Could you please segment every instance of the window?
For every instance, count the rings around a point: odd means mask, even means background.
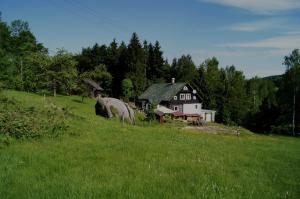
[[[193,100],[196,100],[196,96],[193,96]]]
[[[177,100],[177,96],[174,96],[174,100]]]
[[[191,94],[186,94],[186,100],[191,100]]]
[[[183,90],[188,90],[187,86],[184,86]]]
[[[198,92],[195,90],[193,90],[193,94],[196,94]]]
[[[180,100],[185,100],[185,94],[180,94]]]
[[[198,109],[198,105],[195,105],[195,109]]]
[[[178,111],[178,106],[174,106],[173,109],[174,111]]]

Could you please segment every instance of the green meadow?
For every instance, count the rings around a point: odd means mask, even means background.
[[[94,107],[95,101],[91,99],[87,99],[81,104],[81,97],[73,96],[44,97],[39,95],[29,93],[13,91],[4,91],[3,94],[11,98],[15,98],[26,106],[33,106],[40,109],[47,103],[51,102],[70,111],[74,115],[67,120],[68,127],[65,133],[55,138],[44,137],[37,139],[11,139],[9,144],[0,146],[0,199],[13,198],[114,198],[229,198],[300,198],[300,142],[299,138],[259,135],[243,130],[240,136],[225,134],[213,134],[184,130],[179,126],[172,124],[161,125],[140,123],[134,126],[123,124],[116,120],[109,120],[95,115]]]

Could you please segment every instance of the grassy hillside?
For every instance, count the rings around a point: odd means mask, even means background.
[[[181,130],[180,128],[170,125],[159,126],[155,125],[143,127],[137,126],[122,125],[117,121],[109,121],[94,114],[94,100],[88,100],[84,103],[80,103],[80,97],[59,97],[55,99],[47,97],[46,101],[52,101],[70,111],[76,116],[68,119],[69,128],[67,133],[57,138],[46,138],[30,140],[15,141],[8,146],[0,148],[0,199],[11,198],[273,198],[300,198],[300,140],[294,138],[274,136],[264,136],[243,132],[240,137],[229,135],[218,135]],[[5,91],[5,95],[16,98],[29,106],[43,107],[45,102],[42,96],[14,91]]]

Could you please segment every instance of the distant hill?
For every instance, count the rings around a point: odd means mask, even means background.
[[[275,75],[271,76],[263,77],[262,79],[266,80],[270,80],[271,81],[277,86],[279,86],[281,81],[283,77],[283,75]]]

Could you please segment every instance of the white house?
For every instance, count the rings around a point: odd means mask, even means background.
[[[166,114],[170,114],[170,111],[173,111],[173,113],[180,113],[183,115],[198,115],[202,117],[205,121],[210,122],[215,122],[215,111],[211,110],[206,110],[202,108],[202,102],[196,90],[192,88],[189,84],[185,83],[175,83],[175,79],[172,77],[172,83],[164,83],[154,84],[149,87],[146,91],[139,96],[139,99],[141,102],[142,109],[146,112],[148,112],[152,104],[157,105],[157,110]],[[167,112],[163,111],[167,109]]]

